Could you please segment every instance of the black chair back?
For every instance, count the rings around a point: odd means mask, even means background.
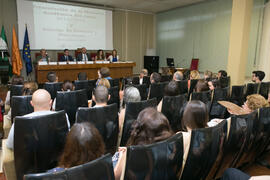
[[[256,117],[257,111],[248,115],[241,115],[239,116],[233,115],[228,122],[230,125],[229,134],[225,143],[223,151],[223,155],[221,159],[222,162],[216,173],[216,178],[221,177],[224,171],[229,167],[236,168],[240,161],[243,154],[245,148],[248,148],[248,146],[252,129],[251,122],[252,121],[254,117],[254,113]]]
[[[230,87],[230,76],[226,77],[220,77],[220,80],[219,78],[221,88]]]
[[[148,87],[151,83],[150,82],[150,76],[144,76],[143,79],[143,84],[147,84]]]
[[[261,84],[257,83],[248,83],[246,87],[246,97],[249,95],[253,94],[257,94],[259,90],[259,85]]]
[[[180,94],[184,94],[188,93],[188,80],[182,80],[180,81],[176,81],[178,85],[179,91],[180,89]]]
[[[167,82],[171,81],[173,76],[171,75],[161,75],[161,80],[159,81],[163,82]]]
[[[149,145],[145,145],[131,146],[127,148],[127,154],[125,174],[124,179],[128,180],[133,179],[164,180],[167,179],[174,180],[178,180],[180,172],[182,168],[183,154],[183,137],[181,133],[179,133],[166,140]]]
[[[187,94],[182,94],[184,95],[172,96],[164,96],[162,103],[162,113],[166,116],[169,121],[170,125],[174,132],[179,132],[177,131],[183,130],[181,120],[182,120],[181,111],[184,107],[184,105],[187,101]]]
[[[132,86],[136,87],[139,91],[140,92],[141,100],[146,100],[147,99],[147,95],[149,94],[147,94],[148,86],[145,84],[141,84],[143,85],[138,84],[136,85],[132,84]]]
[[[91,81],[85,80],[77,80],[75,81],[74,82],[75,90],[85,89],[86,91],[88,100],[92,99],[92,92],[95,87],[95,84],[92,82],[96,80],[89,80]]]
[[[32,99],[32,95],[27,95],[29,96],[15,96],[11,97],[11,115],[12,121],[15,116],[22,116],[33,112],[34,111],[33,107],[30,103],[30,102]]]
[[[111,87],[113,87],[117,86],[119,89],[119,83],[120,79],[119,78],[116,78],[112,79],[108,79],[110,83]]]
[[[152,83],[149,88],[149,99],[156,98],[157,98],[157,102],[159,103],[163,97],[164,91],[165,86],[169,83],[167,82],[163,82],[161,83]]]
[[[262,82],[260,85],[259,94],[262,95],[266,100],[268,97],[270,85],[270,82]]]
[[[208,112],[210,112],[211,106],[211,100],[212,96],[211,98],[212,94],[210,90],[209,91],[197,92],[193,92],[191,95],[191,100],[199,100],[206,104],[207,108],[208,108]]]
[[[181,179],[185,180],[186,179],[205,179],[210,176],[215,174],[211,174],[218,164],[223,162],[221,161],[216,162],[222,155],[222,149],[226,138],[227,130],[227,122],[228,121],[224,120],[216,126],[212,127],[192,130],[191,137],[190,146],[187,159],[184,168]]]
[[[43,172],[49,169],[56,167],[58,158],[62,151],[65,143],[65,140],[68,129],[65,112],[61,111],[46,115],[35,116],[29,117],[15,117],[14,134],[14,156],[17,179],[22,179],[24,174],[30,173],[34,173]]]
[[[120,107],[120,103],[119,92],[119,87],[117,86],[113,87],[112,86],[109,90],[110,98],[108,102],[107,103],[107,104],[111,104],[116,103],[118,108]]]
[[[190,96],[191,92],[192,94],[194,90],[198,81],[198,79],[193,79],[191,80],[190,81],[189,94]]]
[[[78,107],[88,107],[88,102],[87,97],[86,90],[82,89],[83,90],[69,91],[59,91],[57,92],[56,101],[56,111],[63,110],[65,110],[68,115],[71,127],[73,125],[75,121],[75,117],[76,113]]]
[[[102,179],[114,180],[114,174],[112,164],[112,158],[110,154],[107,154],[97,159],[81,165],[66,169],[62,171],[58,172],[51,173],[51,172],[35,174],[28,174],[24,176],[25,180],[67,180],[78,179],[82,180],[95,179],[99,179],[104,180]]]
[[[212,104],[210,112],[210,119],[217,118],[225,118],[226,110],[226,108],[218,103],[218,101],[229,101],[229,87],[224,87],[226,88],[218,88],[214,89],[213,93],[213,97]]]
[[[132,78],[132,84],[137,85],[141,84],[139,82],[140,78],[137,76],[133,77]]]
[[[231,96],[230,101],[240,106],[243,105],[245,97],[245,85],[241,85],[243,86],[232,86],[231,92]]]
[[[106,146],[107,152],[114,153],[116,150],[117,143],[119,130],[118,109],[117,104],[113,104],[102,107],[98,107],[86,108],[82,107],[78,108],[76,115],[76,121],[77,123],[84,122],[89,122],[93,124],[99,131],[102,136]]]
[[[43,88],[49,92],[51,96],[51,99],[55,99],[56,97],[57,91],[61,91],[62,89],[62,87],[63,83],[61,82],[57,82],[53,83],[49,82],[47,82],[45,83]]]
[[[125,116],[123,125],[123,129],[121,141],[120,145],[123,146],[125,146],[130,136],[131,130],[132,130],[131,127],[132,123],[137,119],[139,113],[144,109],[148,107],[156,107],[157,105],[157,101],[154,97],[154,99],[147,100],[139,102],[130,102],[125,105]]]
[[[23,92],[23,85],[11,85],[10,90],[10,98],[13,96],[21,96]]]

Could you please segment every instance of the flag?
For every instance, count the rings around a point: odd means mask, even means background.
[[[24,39],[23,52],[23,59],[25,62],[27,75],[32,72],[32,67],[31,56],[30,45],[28,36],[28,32],[27,27],[26,27]]]
[[[22,62],[19,49],[18,44],[17,35],[16,37],[15,27],[13,26],[12,43],[12,68],[13,74],[20,76],[22,67]]]
[[[7,41],[4,29],[4,26],[2,26],[1,34],[0,41],[0,50],[7,50],[8,49],[7,45]]]
[[[11,78],[12,74],[12,66],[9,58],[8,55],[9,57],[8,50],[8,45],[6,36],[4,28],[4,26],[2,26],[1,34],[0,39],[0,50],[6,50],[7,52],[6,57],[4,57],[4,61],[8,61],[8,58],[9,60],[9,75]]]

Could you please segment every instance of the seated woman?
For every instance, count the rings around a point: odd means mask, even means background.
[[[208,91],[209,89],[209,87],[206,81],[204,80],[199,80],[196,85],[194,89],[195,92],[199,92]]]
[[[73,125],[66,138],[66,141],[63,152],[58,163],[58,167],[48,171],[50,172],[54,172],[63,170],[66,168],[68,168],[76,166],[87,163],[100,157],[105,154],[105,145],[102,137],[98,131],[94,126],[87,122],[82,122],[84,123],[76,123]]]
[[[240,115],[244,114],[248,114],[260,108],[267,107],[269,106],[269,104],[266,99],[262,96],[258,94],[253,94],[248,96],[247,97],[245,102],[242,106],[242,108],[241,112],[235,111],[237,110],[227,108],[228,112],[231,114]],[[219,123],[225,119],[212,119],[209,123],[208,121],[208,126],[214,126],[218,124]],[[229,120],[230,118],[226,119]]]
[[[188,89],[190,89],[191,80],[196,79],[201,79],[199,72],[200,71],[195,70],[191,70],[193,71],[190,71],[188,83]]]
[[[101,49],[100,49],[97,51],[97,55],[95,57],[95,61],[104,61],[105,60],[104,51]]]
[[[174,134],[172,130],[166,117],[155,109],[149,107],[140,112],[136,121],[135,120],[132,126],[132,128],[131,135],[127,143],[127,146],[136,145],[145,145],[150,144],[168,139],[170,137]],[[114,171],[116,179],[119,179],[121,175],[125,161],[124,157],[126,153],[126,147],[119,147],[119,152],[116,153],[113,158],[113,164],[115,165],[116,161],[118,162],[117,163],[114,169]],[[116,158],[119,157],[119,159]]]
[[[217,79],[211,79],[213,80],[209,80],[207,83],[210,90],[213,90],[217,88],[221,88],[220,81]]]
[[[180,94],[180,91],[178,85],[176,81],[171,81],[165,86],[164,91],[164,96],[176,96]],[[163,98],[158,105],[157,108],[157,109],[160,113],[162,109]]]
[[[119,97],[122,105],[121,105],[120,109],[121,108],[119,115],[119,132],[120,130],[119,140],[120,141],[122,133],[122,131],[125,115],[126,110],[125,108],[125,104],[129,102],[137,102],[141,101],[141,98],[139,90],[135,87],[134,87],[130,86],[132,87],[127,87],[124,91],[120,91],[119,93]],[[118,142],[118,143],[119,144],[121,142]]]
[[[211,71],[207,70],[204,72],[204,78],[205,80],[210,79],[212,78],[213,74]]]
[[[99,85],[99,81],[102,79],[108,79],[106,80],[112,79],[110,76],[110,72],[109,68],[105,67],[103,67],[99,70],[98,71],[98,78],[96,82],[96,86]]]
[[[112,55],[109,56],[107,60],[109,60],[111,62],[115,62],[119,61],[119,54],[118,56],[117,51],[118,50],[114,49],[113,48]]]

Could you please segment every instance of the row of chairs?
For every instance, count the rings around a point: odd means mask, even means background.
[[[225,169],[232,167],[238,168],[246,164],[252,163],[259,157],[260,157],[270,143],[270,108],[262,108],[248,115],[232,116],[229,120],[225,120],[214,127],[192,130],[190,139],[185,139],[181,132],[164,141],[146,146],[128,146],[124,176],[124,179],[178,179],[181,175],[181,179],[215,179],[221,176]],[[54,114],[32,118],[26,117],[15,117],[15,124],[14,150],[15,158],[15,164],[17,177],[21,177],[25,174],[42,172],[54,167],[57,159],[62,147],[67,130],[65,119],[64,110]],[[54,179],[61,177],[68,179],[76,174],[83,179],[91,177],[101,177],[113,179],[113,173],[109,154],[92,162],[57,173],[52,173],[26,175],[25,178],[40,179],[47,177]],[[101,128],[101,123],[97,121],[92,112],[87,114],[87,118],[82,119],[92,122],[99,130],[103,128],[104,133],[111,129],[104,124]],[[80,109],[78,109],[77,116],[77,121],[81,123],[80,114]],[[185,141],[188,141],[189,147],[185,146]],[[185,151],[189,154],[185,157]],[[98,166],[99,170],[94,171]],[[86,113],[84,108],[83,113]],[[93,174],[87,173],[92,172]]]

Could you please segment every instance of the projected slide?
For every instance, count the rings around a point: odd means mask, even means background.
[[[50,49],[62,49],[66,48],[73,49],[84,46],[88,49],[112,49],[112,12],[105,10],[66,5],[62,5],[58,4],[18,0],[19,6],[18,4],[19,34],[20,48],[22,48],[25,28],[26,23],[29,31],[30,44],[32,49],[39,49],[43,48]]]

